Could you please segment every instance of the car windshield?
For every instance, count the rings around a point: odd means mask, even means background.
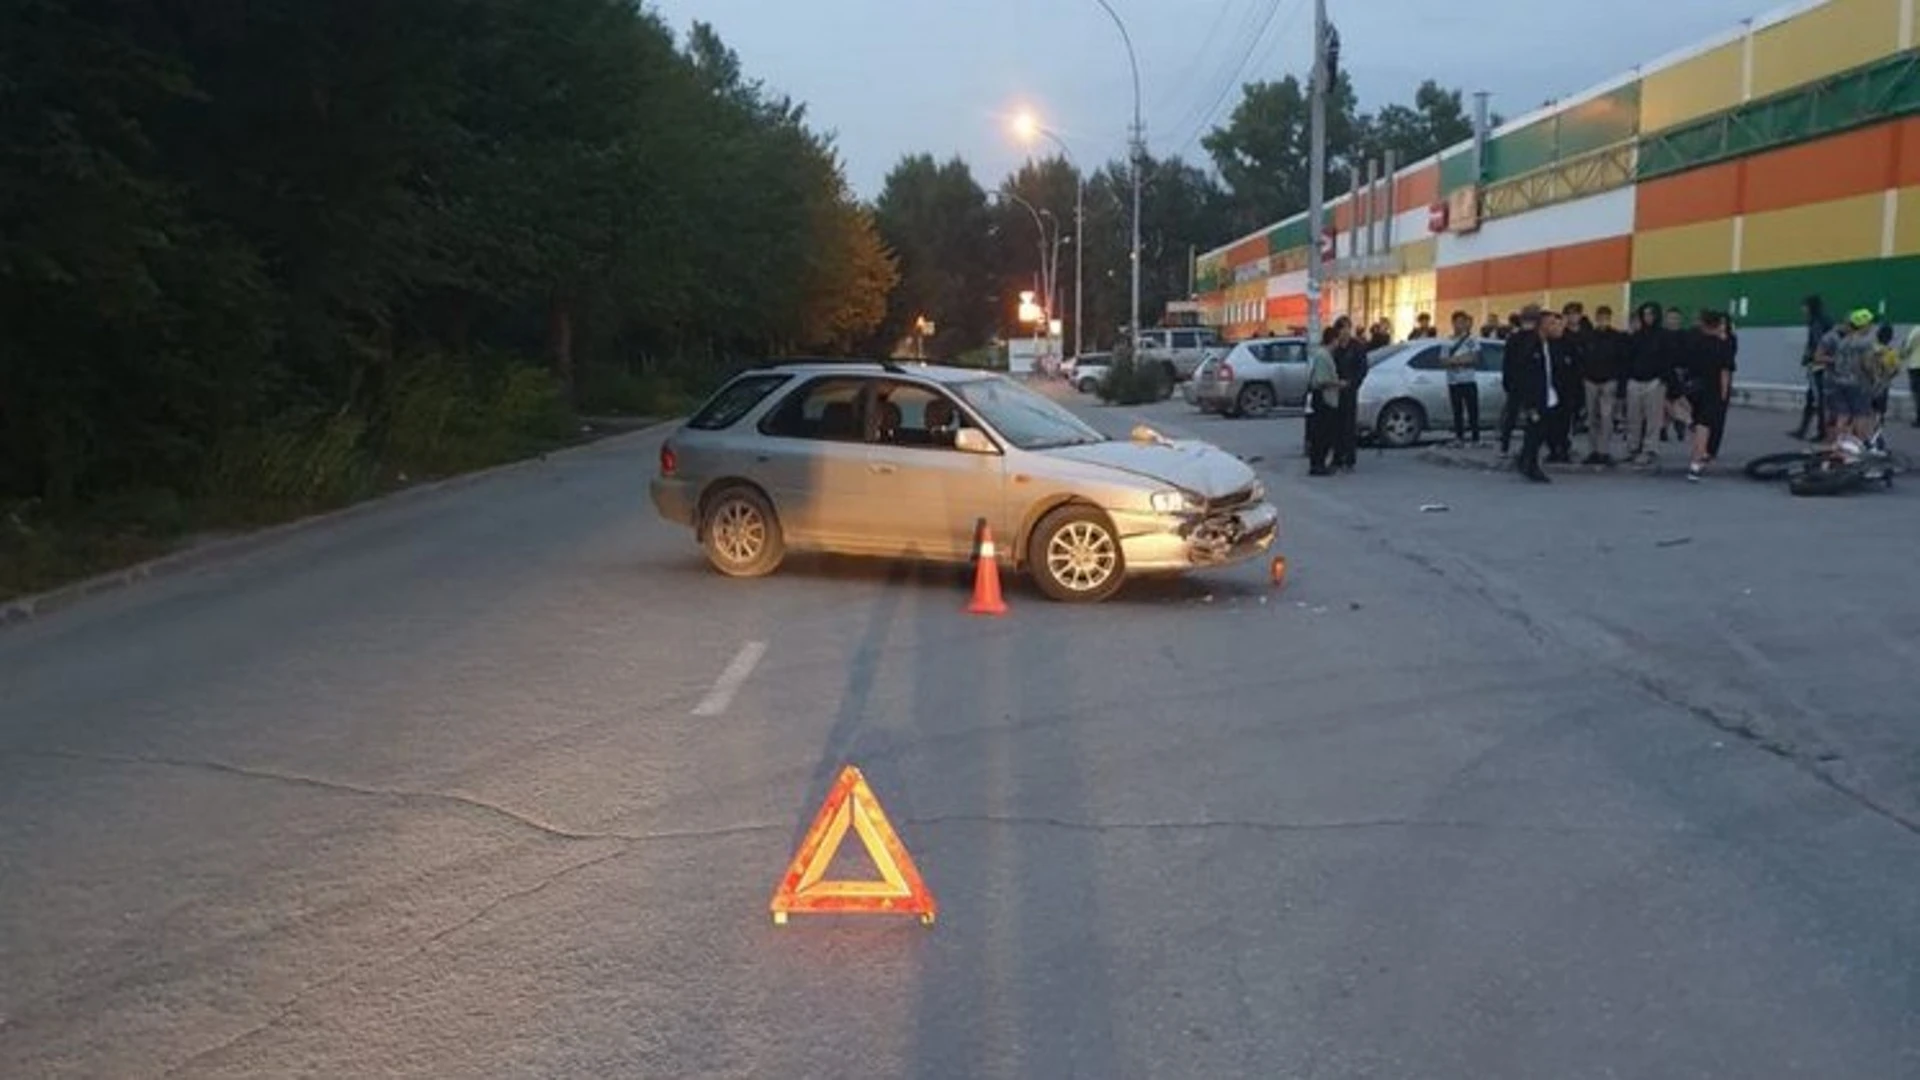
[[[1106,441],[1106,437],[1051,400],[1007,379],[995,377],[958,383],[953,390],[1007,441],[1022,449],[1031,450],[1078,445]]]

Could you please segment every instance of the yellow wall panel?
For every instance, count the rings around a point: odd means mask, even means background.
[[[1633,278],[1637,280],[1722,274],[1732,270],[1733,238],[1732,218],[1637,233],[1633,243]]]
[[[1653,132],[1729,108],[1740,103],[1743,79],[1744,41],[1736,40],[1670,67],[1644,76],[1641,85],[1640,132]]]
[[[1437,263],[1437,238],[1430,237],[1403,246],[1399,249],[1404,270],[1410,274],[1415,274],[1432,271]]]
[[[1900,16],[1904,0],[1835,0],[1754,34],[1752,95],[1757,98],[1788,90],[1834,73],[1860,66],[1898,51]]]
[[[1488,317],[1503,321],[1511,314],[1519,311],[1529,304],[1545,304],[1544,292],[1530,292],[1490,296],[1483,299],[1483,309]]]
[[[1898,192],[1893,255],[1898,256],[1920,255],[1920,187],[1904,188]]]
[[[1885,204],[1884,193],[1878,193],[1747,216],[1744,228],[1742,271],[1755,271],[1876,258],[1880,255]]]

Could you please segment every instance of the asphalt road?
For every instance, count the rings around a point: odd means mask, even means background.
[[[1262,460],[1285,520],[1291,582],[1276,594],[1261,565],[1130,592],[1100,610],[1055,606],[1014,585],[1006,620],[969,619],[952,573],[812,559],[759,583],[711,576],[688,537],[654,521],[642,494],[659,435],[642,435],[302,535],[241,561],[113,594],[0,634],[0,1076],[11,1077],[1460,1077],[1920,1077],[1920,567],[1920,488],[1819,503],[1738,481],[1574,475],[1551,487],[1369,452],[1351,477],[1302,477],[1297,420],[1228,423],[1167,406],[1091,413],[1112,430],[1142,415]],[[941,902],[940,921],[768,919],[772,888],[834,773],[861,764]]]

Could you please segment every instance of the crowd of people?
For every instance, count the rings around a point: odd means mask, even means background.
[[[1725,311],[1702,309],[1690,323],[1681,309],[1647,301],[1635,309],[1629,327],[1616,327],[1612,308],[1599,305],[1589,319],[1583,304],[1572,302],[1555,312],[1531,304],[1502,323],[1476,327],[1470,313],[1454,312],[1444,354],[1455,445],[1480,445],[1481,420],[1477,371],[1482,338],[1505,341],[1502,383],[1507,399],[1496,428],[1500,452],[1533,483],[1551,482],[1541,463],[1572,463],[1575,435],[1585,427],[1588,466],[1649,465],[1656,459],[1655,441],[1678,443],[1689,454],[1688,479],[1700,480],[1721,453],[1740,345],[1733,321]],[[1880,438],[1892,385],[1903,367],[1920,402],[1920,326],[1896,348],[1893,327],[1870,309],[1857,309],[1837,324],[1827,317],[1820,297],[1807,297],[1806,404],[1796,436],[1825,442],[1849,435],[1872,447]],[[1308,439],[1310,475],[1323,476],[1355,465],[1355,402],[1367,372],[1367,353],[1392,342],[1391,325],[1382,319],[1361,332],[1344,316],[1327,328],[1309,366]],[[1420,314],[1410,339],[1441,338],[1429,315]],[[1522,435],[1517,456],[1512,451],[1515,431]]]

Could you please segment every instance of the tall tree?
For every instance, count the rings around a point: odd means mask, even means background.
[[[995,291],[990,272],[990,215],[985,194],[963,160],[956,158],[938,164],[930,154],[905,156],[888,174],[874,209],[881,236],[898,259],[899,280],[874,345],[887,350],[904,337],[916,317],[933,319],[937,334],[927,345],[937,356],[950,357],[983,344],[993,335],[995,324]]]
[[[1353,156],[1359,160],[1382,159],[1391,150],[1401,165],[1422,160],[1473,137],[1473,122],[1464,105],[1462,91],[1444,89],[1433,80],[1425,80],[1416,90],[1412,105],[1390,104],[1361,119]]]

